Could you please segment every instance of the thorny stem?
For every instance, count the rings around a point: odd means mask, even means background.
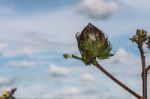
[[[147,99],[147,72],[149,67],[147,68],[146,69],[145,55],[142,44],[138,44],[138,47],[140,52],[142,65],[142,83],[143,95],[144,99]]]
[[[111,79],[123,88],[127,91],[138,99],[145,99],[142,97],[134,91],[132,90],[120,81],[116,78],[110,73],[106,70],[99,64],[96,62],[97,63],[93,62],[93,66],[94,65],[101,71],[105,74]],[[82,61],[82,58],[79,57],[74,55],[69,55],[73,57],[69,57],[67,58],[72,58],[77,59]],[[67,54],[66,53],[66,55],[67,55]]]

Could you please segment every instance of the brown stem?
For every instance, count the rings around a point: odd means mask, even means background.
[[[120,81],[111,74],[100,65],[101,64],[95,63],[97,64],[92,64],[94,65],[100,70],[104,73],[111,79],[123,88],[127,91],[138,99],[143,99],[143,97],[142,97],[134,91],[132,90]]]
[[[143,46],[139,44],[138,47],[140,52],[142,65],[142,83],[143,95],[144,99],[147,99],[147,71],[145,59],[145,54],[143,48]]]
[[[120,81],[112,75],[100,65],[96,62],[93,62],[93,66],[94,65],[100,70],[104,73],[111,79],[123,88],[134,96],[138,99],[143,99],[143,97],[142,97],[134,91],[132,90]],[[77,59],[82,61],[82,58],[79,57],[74,55],[71,55],[70,59],[71,58]]]

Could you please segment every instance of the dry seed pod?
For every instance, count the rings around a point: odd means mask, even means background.
[[[79,33],[76,34],[76,38],[78,43],[78,47],[81,54],[83,60],[86,65],[91,64],[91,62],[97,58],[100,59],[106,59],[110,57],[111,56],[113,56],[112,52],[111,54],[112,47],[109,41],[108,40],[107,36],[100,30],[94,26],[90,23],[83,29],[83,30],[80,35]]]

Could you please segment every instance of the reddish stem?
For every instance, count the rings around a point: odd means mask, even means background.
[[[111,79],[123,88],[127,91],[138,99],[143,99],[143,97],[142,97],[134,91],[132,90],[120,81],[111,74],[100,65],[101,64],[95,63],[97,64],[92,64],[94,65],[105,74]]]

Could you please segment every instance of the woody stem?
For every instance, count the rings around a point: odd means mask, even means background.
[[[138,44],[138,47],[140,52],[142,65],[142,83],[143,95],[144,99],[147,99],[147,70],[149,69],[146,68],[145,55],[142,44]]]

